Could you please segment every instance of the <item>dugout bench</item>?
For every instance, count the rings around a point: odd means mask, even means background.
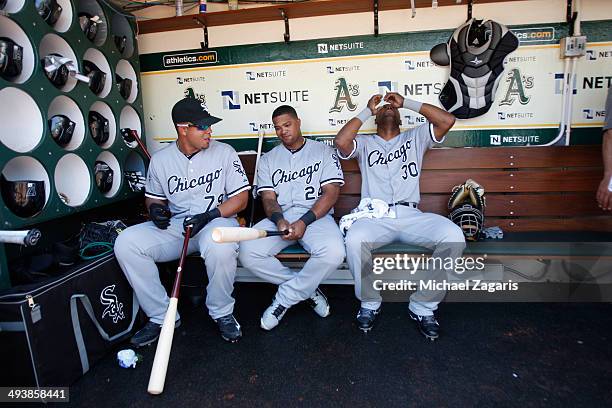
[[[486,199],[485,226],[499,226],[504,232],[504,239],[468,243],[465,255],[476,256],[486,253],[495,258],[554,259],[564,256],[568,246],[554,242],[601,242],[612,241],[612,215],[599,209],[595,200],[595,192],[603,176],[603,168],[600,145],[557,147],[442,148],[431,149],[426,153],[420,180],[421,201],[419,207],[422,211],[448,215],[447,204],[453,187],[471,178],[484,187]],[[337,220],[357,206],[360,200],[361,176],[356,160],[342,161],[345,183],[334,209],[334,216]],[[277,257],[288,266],[299,270],[309,256],[298,244],[284,249]],[[420,254],[427,250],[420,247],[397,243],[393,243],[377,250],[375,254],[407,253]],[[324,282],[352,284],[353,280],[346,263]],[[583,249],[583,253],[574,255],[588,258],[605,254],[611,256],[609,246],[591,246]],[[251,181],[255,162],[255,155],[244,155],[240,157]],[[239,265],[236,281],[258,281],[255,277]],[[256,221],[264,216],[259,210],[256,214]]]

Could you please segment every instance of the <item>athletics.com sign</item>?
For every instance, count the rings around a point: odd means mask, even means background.
[[[197,66],[213,64],[217,62],[217,51],[205,51],[207,52],[184,53],[179,54],[163,55],[163,65],[165,68],[169,68],[187,66]]]

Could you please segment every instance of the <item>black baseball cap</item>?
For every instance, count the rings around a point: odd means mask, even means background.
[[[175,124],[188,122],[197,125],[211,126],[216,123],[222,120],[222,119],[212,116],[202,105],[200,101],[194,98],[184,98],[177,102],[172,109],[172,119]]]

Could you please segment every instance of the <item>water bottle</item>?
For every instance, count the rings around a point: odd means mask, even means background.
[[[207,1],[205,0],[199,0],[199,13],[206,13],[207,7]]]

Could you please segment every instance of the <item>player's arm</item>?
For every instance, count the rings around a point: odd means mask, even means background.
[[[446,111],[428,103],[422,103],[406,98],[395,92],[391,92],[385,95],[385,100],[397,108],[405,108],[416,112],[424,116],[433,126],[434,136],[437,141],[442,141],[444,136],[445,136],[455,123],[455,117]]]
[[[340,188],[340,184],[336,183],[330,183],[322,186],[322,194],[314,204],[312,208],[299,219],[290,225],[289,229],[290,233],[286,238],[290,240],[298,240],[302,238],[309,224],[326,215],[335,204],[339,196]]]
[[[612,129],[608,129],[603,133],[602,148],[604,171],[604,175],[602,180],[600,183],[596,196],[599,207],[605,210],[612,210]]]
[[[222,217],[228,218],[233,216],[246,209],[248,202],[248,190],[245,190],[231,197],[217,207]]]
[[[262,201],[264,212],[267,218],[274,222],[277,227],[278,231],[283,231],[288,230],[290,226],[289,222],[285,219],[281,208],[277,201],[277,197],[276,193],[272,190],[265,190],[260,193]]]
[[[348,121],[339,131],[334,140],[335,145],[343,158],[346,158],[350,156],[354,149],[354,141],[362,125],[370,116],[375,115],[379,111],[376,107],[382,99],[382,95],[378,94],[373,96],[372,96],[368,102],[367,107],[357,116]]]

